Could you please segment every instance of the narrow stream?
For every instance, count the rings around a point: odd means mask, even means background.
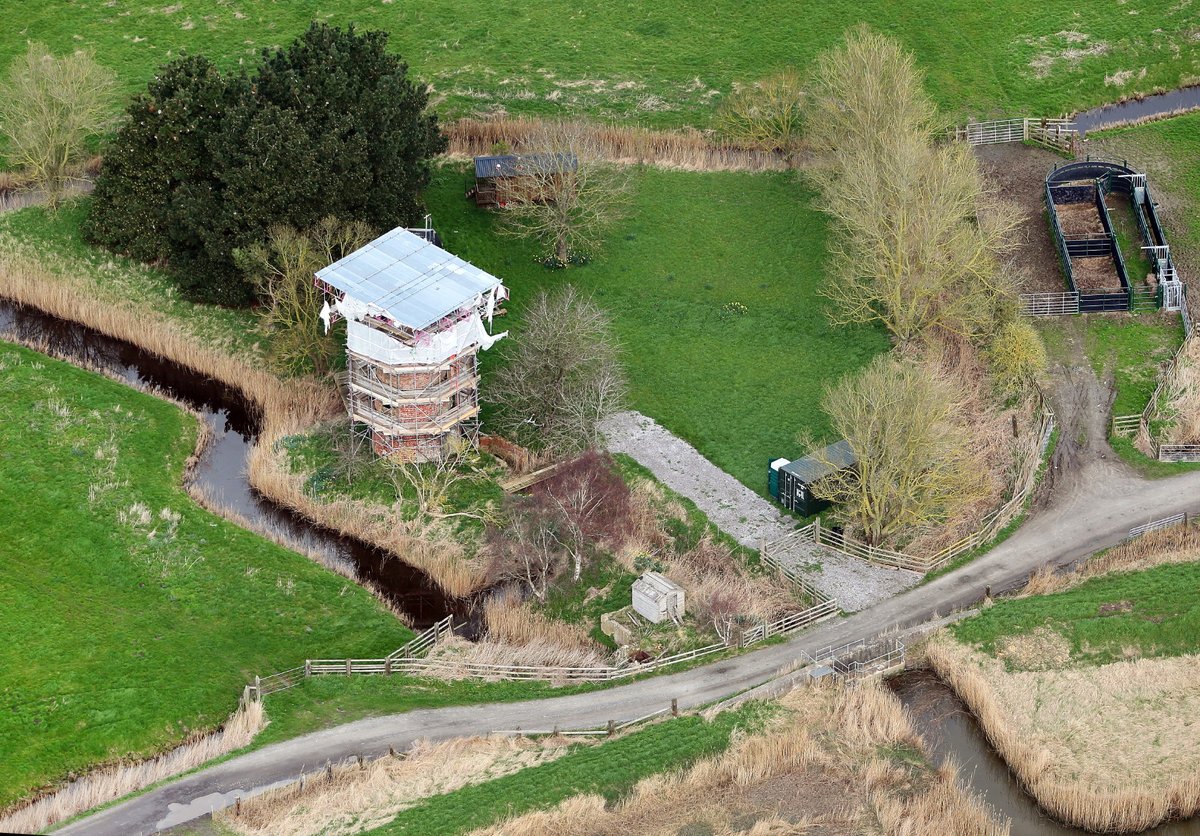
[[[930,672],[917,670],[904,673],[887,682],[912,715],[916,726],[931,752],[935,763],[939,765],[951,756],[959,766],[959,783],[980,797],[1002,818],[1010,818],[1012,836],[1059,836],[1063,834],[1081,834],[1089,831],[1063,825],[1047,817],[1022,788],[999,755],[993,750],[972,714],[952,690]],[[1156,836],[1200,836],[1200,819],[1192,818],[1143,831]]]
[[[0,336],[46,345],[54,352],[84,365],[106,369],[126,380],[152,386],[195,409],[211,427],[214,436],[195,471],[195,482],[211,500],[242,515],[256,531],[272,531],[306,551],[319,553],[325,561],[349,567],[361,582],[374,582],[396,607],[411,617],[416,627],[427,627],[451,612],[466,617],[469,602],[448,598],[424,572],[378,549],[311,523],[257,494],[247,480],[246,463],[258,431],[257,421],[238,392],[214,380],[85,327],[0,299]]]
[[[1122,123],[1154,116],[1160,116],[1200,108],[1200,86],[1192,86],[1172,90],[1142,98],[1102,106],[1076,114],[1074,120],[1081,139],[1089,132]]]

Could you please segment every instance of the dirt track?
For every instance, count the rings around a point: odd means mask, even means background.
[[[1012,143],[976,147],[975,151],[987,184],[1003,199],[1015,203],[1025,217],[1015,233],[1016,245],[1011,257],[1012,268],[1020,278],[1019,292],[1061,292],[1067,290],[1054,245],[1051,240],[1044,198],[1045,178],[1055,165],[1065,162],[1061,157],[1045,149]]]

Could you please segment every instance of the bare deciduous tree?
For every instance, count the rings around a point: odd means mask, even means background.
[[[455,511],[445,511],[456,486],[481,478],[483,474],[475,464],[476,455],[467,440],[460,439],[448,446],[440,459],[430,462],[408,462],[390,459],[387,474],[398,496],[413,495],[419,515],[441,519],[468,517],[476,519],[485,519],[487,514],[469,510]]]
[[[497,196],[504,209],[501,215],[501,229],[508,234],[536,240],[546,247],[550,256],[563,267],[574,257],[592,254],[599,248],[604,236],[626,211],[632,185],[629,168],[606,160],[594,129],[581,122],[544,122],[524,143],[525,150],[518,159],[515,176],[500,179],[497,184]]]
[[[598,446],[598,423],[623,407],[627,385],[608,317],[592,300],[570,284],[553,291],[539,293],[525,313],[525,328],[504,347],[505,360],[487,391],[497,409],[495,424],[499,429],[521,443],[563,454]]]
[[[562,523],[561,514],[555,506],[542,498],[514,496],[505,501],[503,529],[495,528],[489,529],[488,546],[492,553],[492,562],[489,573],[495,580],[514,580],[524,585],[537,600],[544,603],[550,583],[563,567],[565,555],[560,534]]]
[[[115,90],[115,75],[108,69],[96,63],[90,53],[81,51],[55,58],[43,43],[30,43],[24,55],[14,60],[0,89],[0,130],[8,139],[7,154],[10,161],[25,171],[34,185],[44,191],[49,207],[57,206],[76,166],[86,155],[88,137],[100,133],[109,122]]]
[[[901,345],[938,331],[969,339],[993,330],[999,311],[1015,297],[1014,280],[1001,267],[1001,259],[1021,218],[1016,208],[995,202],[986,192],[971,149],[962,145],[930,146],[924,138],[912,134],[899,136],[884,155],[867,150],[836,152],[843,163],[823,183],[827,212],[835,219],[839,233],[830,245],[838,268],[821,290],[836,305],[830,315],[839,324],[880,321]]]
[[[719,131],[733,140],[753,146],[781,152],[791,165],[803,141],[804,105],[805,98],[803,80],[794,70],[784,70],[736,91],[724,100],[717,113],[716,124]]]
[[[629,487],[617,472],[611,458],[594,451],[589,451],[556,471],[552,477],[538,485],[535,492],[546,496],[561,512],[566,536],[564,543],[573,561],[573,580],[580,580],[588,547],[602,540],[609,549],[618,549],[629,535],[631,512]]]
[[[345,223],[327,216],[308,231],[299,231],[281,223],[269,228],[267,242],[234,252],[235,262],[253,281],[257,292],[264,303],[262,318],[272,336],[272,354],[274,361],[281,370],[290,373],[311,371],[322,374],[329,370],[334,348],[333,342],[327,338],[320,314],[322,303],[321,293],[314,283],[315,272],[372,239],[373,231],[365,223],[357,221]]]
[[[923,76],[911,54],[896,41],[863,25],[848,31],[843,43],[818,55],[813,63],[808,84],[806,139],[815,152],[827,155],[843,150],[887,153],[886,149],[899,134],[915,135],[927,141],[933,137],[941,126],[936,108],[923,89]]]
[[[931,366],[884,355],[857,374],[849,376],[827,391],[822,404],[836,431],[849,442],[858,462],[855,468],[832,472],[813,487],[815,495],[835,502],[845,521],[861,529],[867,542],[879,546],[899,531],[913,531],[945,520],[986,493],[986,471],[972,451],[971,431],[959,422],[961,384]]]

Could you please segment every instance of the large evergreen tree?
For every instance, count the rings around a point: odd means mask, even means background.
[[[182,58],[168,65],[130,105],[124,125],[107,153],[85,231],[90,240],[144,260],[166,260],[184,292],[196,299],[235,305],[252,299],[253,287],[234,266],[233,251],[264,239],[268,226],[278,222],[305,229],[324,216],[365,221],[380,229],[417,222],[422,210],[420,194],[429,181],[428,158],[446,148],[434,115],[426,113],[427,93],[407,79],[407,65],[386,51],[386,32],[361,33],[316,22],[285,50],[263,51],[261,64],[253,75],[222,75],[203,57]]]

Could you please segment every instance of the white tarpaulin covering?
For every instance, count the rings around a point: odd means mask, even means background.
[[[507,331],[493,336],[488,334],[479,315],[475,314],[444,331],[422,337],[415,346],[410,346],[376,329],[348,317],[347,330],[347,346],[350,351],[376,360],[385,365],[436,365],[457,354],[462,353],[477,344],[483,349],[487,349],[498,340],[507,335]]]
[[[338,309],[349,319],[359,319],[344,308],[347,303],[357,303],[405,328],[421,330],[470,304],[482,305],[485,295],[499,292],[502,281],[403,228],[396,228],[316,273],[317,277],[345,295]]]

